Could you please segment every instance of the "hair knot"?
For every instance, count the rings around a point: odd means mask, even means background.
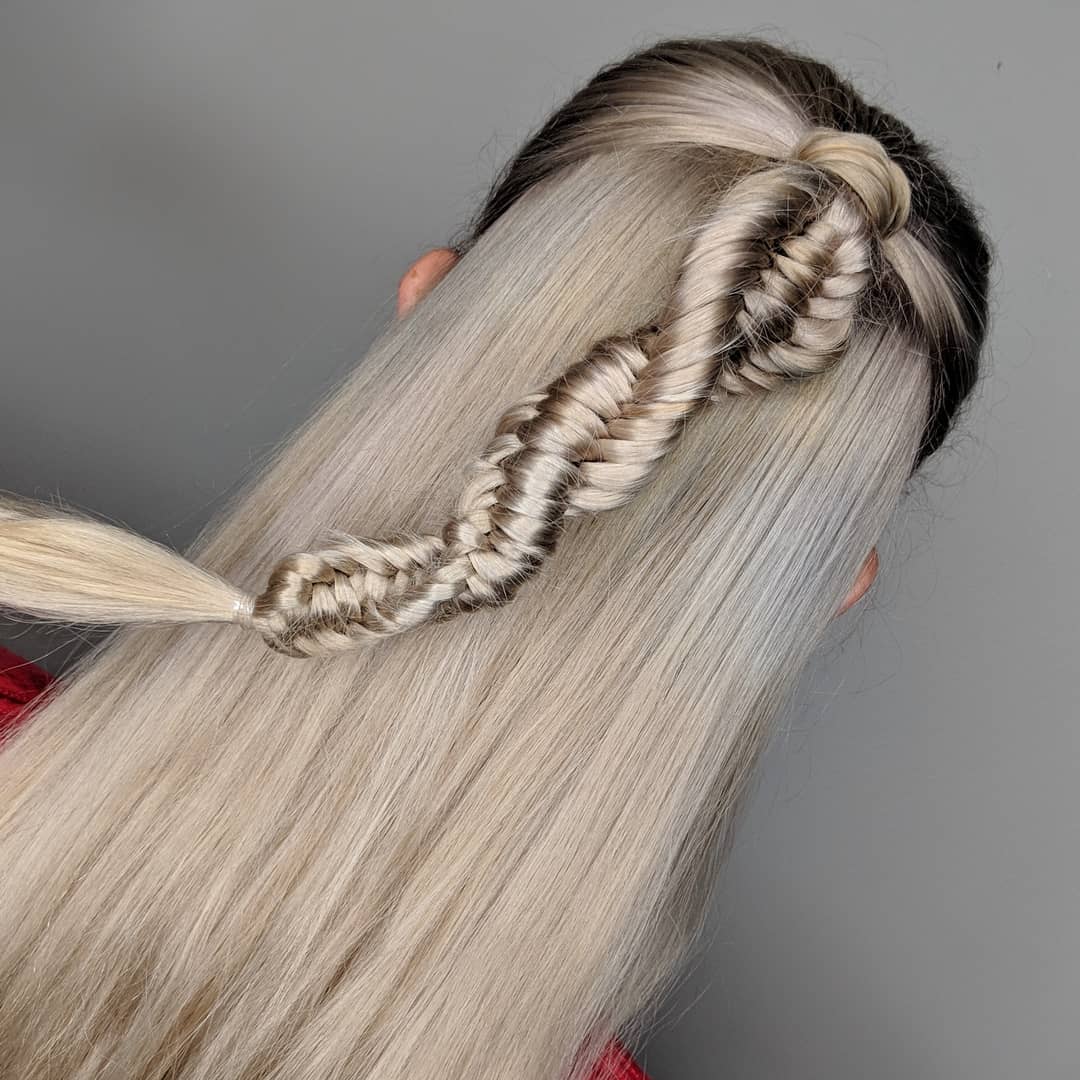
[[[802,138],[792,154],[793,159],[820,169],[852,190],[864,205],[874,226],[883,239],[906,224],[910,212],[911,192],[907,176],[878,140],[865,134],[844,132],[826,128],[811,130]]]

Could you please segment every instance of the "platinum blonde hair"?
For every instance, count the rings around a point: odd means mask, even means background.
[[[985,328],[988,253],[970,208],[926,149],[901,122],[866,103],[828,67],[758,41],[664,41],[604,69],[552,117],[507,167],[459,248],[463,258],[407,318],[391,326],[244,495],[184,556],[95,519],[9,498],[0,503],[0,605],[45,618],[124,627],[67,675],[0,752],[0,1075],[29,1080],[405,1080],[579,1080],[614,1034],[629,1040],[693,942],[740,797],[774,716],[896,506],[915,467],[939,445],[974,382]]]

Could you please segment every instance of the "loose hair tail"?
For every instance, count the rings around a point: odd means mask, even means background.
[[[5,495],[0,498],[0,607],[44,620],[72,622],[85,625],[158,624],[241,621],[250,610],[251,598],[219,576],[203,569],[167,547],[124,528],[104,523],[66,509],[62,510]]]

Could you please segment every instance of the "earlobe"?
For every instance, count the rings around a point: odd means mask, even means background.
[[[879,567],[879,559],[876,546],[871,551],[863,565],[855,582],[845,599],[836,613],[837,617],[845,612],[863,597],[875,580]]]
[[[408,313],[422,297],[433,288],[458,261],[458,254],[449,248],[442,247],[428,250],[414,262],[400,279],[397,297],[397,314],[399,318]]]

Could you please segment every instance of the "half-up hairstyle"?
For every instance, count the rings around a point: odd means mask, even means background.
[[[509,163],[457,248],[461,260],[410,315],[390,327],[244,496],[183,555],[92,518],[12,498],[0,502],[0,605],[46,619],[126,627],[72,671],[0,754],[0,1072],[27,1080],[338,1080],[342,1078],[580,1080],[614,1034],[630,1041],[697,933],[738,802],[775,716],[918,466],[940,446],[975,382],[986,325],[989,252],[970,207],[930,152],[901,122],[867,103],[829,67],[756,40],[665,41],[604,69],[552,116]]]

